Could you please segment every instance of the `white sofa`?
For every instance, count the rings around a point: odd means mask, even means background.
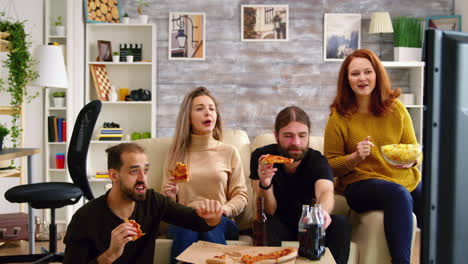
[[[347,216],[353,227],[349,263],[360,264],[390,263],[390,256],[383,230],[383,213],[380,211],[374,211],[363,214],[357,214],[349,208],[344,197],[340,195],[335,195],[335,207],[332,214],[339,214]],[[245,230],[250,228],[254,210],[254,203],[255,199],[249,178],[250,172],[250,155],[253,150],[259,147],[275,142],[273,133],[258,135],[251,144],[247,134],[243,131],[239,130],[229,130],[224,132],[223,138],[223,142],[234,145],[238,150],[241,157],[248,190],[249,203],[244,211],[236,220],[241,230]],[[134,141],[145,148],[150,164],[148,183],[151,188],[160,191],[161,187],[165,159],[171,143],[171,138],[153,138]],[[160,231],[163,235],[156,240],[155,259],[154,264],[165,264],[169,263],[172,240],[163,238],[166,231],[166,226],[162,225]],[[310,146],[316,150],[323,151],[323,137],[312,137],[310,139]],[[252,240],[250,236],[241,236],[239,241],[228,241],[228,244],[235,245],[252,245]]]

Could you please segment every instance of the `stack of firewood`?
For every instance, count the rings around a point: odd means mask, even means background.
[[[9,52],[9,42],[10,41],[6,40],[9,36],[9,33],[7,32],[0,32],[0,52]]]
[[[94,21],[105,22],[115,23],[119,23],[119,19],[118,0],[87,0],[87,8],[88,20]]]

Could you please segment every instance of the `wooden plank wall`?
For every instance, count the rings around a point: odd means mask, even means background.
[[[340,63],[322,61],[323,40],[323,13],[358,13],[362,14],[361,47],[378,52],[379,46],[378,37],[367,33],[372,12],[385,10],[390,12],[391,16],[411,16],[422,17],[434,15],[452,15],[454,6],[453,0],[356,0],[352,1],[336,0],[278,0],[260,1],[228,0],[154,0],[149,2],[150,7],[144,9],[151,22],[157,24],[158,29],[157,116],[157,137],[172,136],[180,102],[187,91],[202,84],[212,91],[220,102],[225,128],[246,130],[252,140],[258,134],[273,131],[274,118],[279,110],[290,105],[299,105],[309,114],[312,124],[311,135],[322,135],[329,113],[329,106],[335,94],[336,78]],[[240,9],[241,4],[289,4],[289,42],[240,42]],[[206,61],[168,61],[168,20],[169,12],[206,12]],[[393,60],[393,34],[385,34],[384,39],[383,60]],[[408,76],[395,70],[391,75],[394,86],[407,87]],[[131,16],[136,16],[136,6],[133,0],[121,0],[122,10]]]

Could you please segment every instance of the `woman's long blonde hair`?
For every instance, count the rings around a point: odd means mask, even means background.
[[[192,103],[195,98],[199,96],[208,96],[214,101],[217,117],[215,125],[212,135],[214,139],[221,140],[222,136],[222,121],[217,101],[207,88],[200,86],[189,92],[184,98],[180,106],[180,109],[178,114],[174,137],[168,155],[167,163],[165,165],[168,170],[173,170],[175,166],[176,162],[182,162],[187,164],[189,163],[188,156],[189,148],[191,144],[191,136],[192,132],[191,125],[191,119]]]

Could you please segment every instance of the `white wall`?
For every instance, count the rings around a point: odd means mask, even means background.
[[[462,16],[462,31],[464,32],[468,32],[468,1],[466,0],[455,0],[455,4],[454,13]]]
[[[0,10],[7,12],[11,16],[16,18],[21,21],[27,20],[26,25],[26,31],[30,36],[30,40],[32,43],[32,50],[43,43],[43,12],[44,0],[0,0]],[[31,92],[39,92],[39,96],[30,103],[25,105],[24,140],[23,147],[38,148],[42,149],[43,143],[43,104],[42,89],[38,87],[31,87]],[[8,188],[19,184],[19,179],[12,178],[10,179],[0,178],[0,213],[4,213],[15,212],[19,210],[18,204],[12,204],[5,200],[3,194]],[[42,154],[34,155],[33,161],[34,177],[34,182],[42,181],[43,159]],[[8,105],[9,97],[3,93],[0,96],[0,105]],[[0,67],[1,75],[4,76],[7,74],[7,70]],[[4,59],[7,53],[1,53],[0,59]],[[1,120],[0,122],[5,122]]]

